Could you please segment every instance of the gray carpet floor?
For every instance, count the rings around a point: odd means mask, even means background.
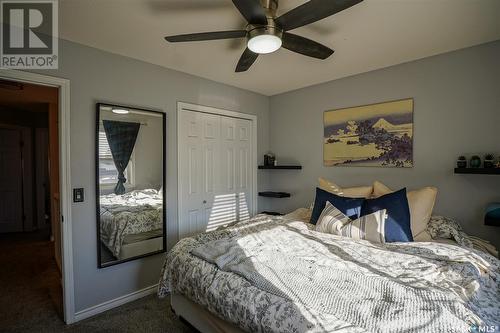
[[[154,295],[149,296],[72,325],[65,325],[61,318],[62,314],[62,297],[59,272],[53,257],[53,244],[46,239],[46,235],[34,234],[19,234],[15,235],[0,235],[0,332],[12,333],[31,332],[146,332],[150,333],[161,332],[197,332],[183,323],[171,312],[169,299],[159,299]]]

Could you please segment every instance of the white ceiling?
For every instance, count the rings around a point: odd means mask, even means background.
[[[247,73],[234,73],[238,60],[245,47],[244,40],[200,42],[169,44],[163,38],[168,35],[197,32],[239,29],[245,28],[245,21],[230,0],[60,0],[61,38],[195,75],[267,95],[272,95],[429,56],[500,39],[500,0],[367,0],[345,11],[306,27],[297,29],[292,32],[315,40],[335,49],[335,55],[324,61],[309,58],[282,49],[275,53],[261,56]],[[305,0],[281,0],[278,14],[283,13],[305,2]]]

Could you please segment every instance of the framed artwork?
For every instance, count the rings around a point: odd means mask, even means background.
[[[324,166],[361,166],[413,168],[413,111],[414,103],[413,98],[367,105],[334,110],[324,112]]]

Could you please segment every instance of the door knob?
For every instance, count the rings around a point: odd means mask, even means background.
[[[208,202],[205,200],[203,200],[203,204],[206,204]]]

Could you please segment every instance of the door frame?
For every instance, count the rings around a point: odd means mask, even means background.
[[[51,76],[17,70],[7,69],[0,69],[0,78],[12,81],[59,88],[58,114],[59,118],[58,120],[60,169],[59,173],[60,187],[61,235],[62,273],[63,302],[64,318],[65,324],[75,323],[74,288],[73,254],[72,239],[71,190],[70,135],[70,80]]]
[[[182,102],[178,102],[177,105],[177,196],[178,200],[177,207],[177,239],[180,239],[180,221],[179,217],[181,213],[182,199],[181,194],[180,177],[182,168],[181,165],[181,140],[180,140],[182,132],[181,125],[181,113],[187,111],[203,113],[217,115],[234,118],[248,120],[252,122],[252,135],[251,168],[252,182],[251,186],[252,192],[252,206],[250,210],[252,216],[257,214],[258,201],[257,188],[257,172],[258,168],[257,153],[257,117],[256,115],[227,110],[218,108]]]

